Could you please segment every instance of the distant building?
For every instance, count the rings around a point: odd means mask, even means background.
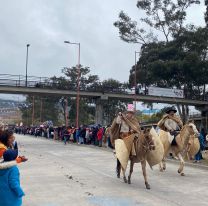
[[[146,110],[142,110],[142,114],[145,115],[150,115],[150,116],[159,112],[161,111],[158,109],[151,109],[153,110],[149,109],[144,109]]]
[[[18,101],[10,100],[0,99],[0,122],[2,122],[4,124],[14,124],[18,123],[19,124],[22,120],[22,114],[20,110],[19,111],[19,106],[20,102]]]
[[[21,111],[17,108],[0,108],[0,122],[3,122],[5,124],[12,124],[19,123],[22,119],[22,115]]]

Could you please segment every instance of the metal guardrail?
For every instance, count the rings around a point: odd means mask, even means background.
[[[0,74],[0,85],[3,86],[10,86],[21,87],[25,87],[26,83],[26,77],[22,75],[16,75],[4,74]],[[46,82],[50,80],[50,79],[46,77],[42,77],[28,76],[27,79],[27,87],[34,87],[37,85],[35,84]]]
[[[77,84],[74,84],[69,82],[59,83],[58,80],[52,78],[42,77],[28,76],[27,81],[27,87],[38,88],[49,88],[53,89],[72,90],[76,90],[77,88]],[[122,85],[118,88],[103,86],[101,82],[96,82],[95,84],[87,85],[85,85],[81,83],[80,87],[80,91],[97,92],[102,92],[121,93],[128,93],[127,90],[130,90],[133,94],[133,89],[132,91],[127,87]],[[0,74],[0,86],[8,86],[21,87],[25,87],[26,85],[26,77],[22,75],[14,75],[4,74]]]

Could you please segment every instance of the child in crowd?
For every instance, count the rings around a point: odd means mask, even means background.
[[[25,195],[23,191],[20,186],[20,181],[19,172],[16,161],[15,161],[18,155],[18,150],[9,149],[4,152],[3,157],[4,161],[0,163],[0,205],[3,206],[21,206],[22,204],[22,197]]]

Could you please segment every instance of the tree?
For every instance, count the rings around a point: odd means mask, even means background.
[[[88,88],[92,88],[92,87],[97,85],[98,83],[99,85],[99,77],[96,75],[92,75],[91,76],[89,67],[83,67],[81,64],[80,67],[80,90],[84,90]],[[65,67],[62,71],[64,75],[66,75],[68,81],[69,81],[72,88],[72,89],[76,89],[77,87],[78,72],[77,67],[73,67],[69,68]]]
[[[130,43],[136,43],[145,44],[151,40],[156,40],[156,37],[153,36],[152,32],[147,32],[142,28],[137,28],[137,22],[132,20],[131,19],[127,14],[122,11],[121,11],[119,15],[119,20],[114,23],[114,26],[118,28],[120,37],[123,41]]]
[[[168,42],[155,42],[143,45],[141,49],[140,59],[137,63],[136,67],[137,75],[137,81],[145,86],[155,86],[162,87],[183,89],[184,91],[185,98],[198,99],[204,99],[206,92],[206,85],[208,81],[208,57],[207,53],[208,43],[208,30],[205,28],[197,28],[191,27],[191,29],[183,32],[180,36],[173,40]],[[178,110],[185,122],[188,115],[188,107],[182,106],[182,112],[178,105]],[[130,77],[129,81],[132,86],[134,84],[135,66],[133,66],[130,72]]]
[[[115,117],[116,114],[120,111],[125,111],[126,106],[128,102],[129,101],[122,100],[112,99],[105,102],[104,103],[104,117],[107,123],[111,123]],[[117,91],[121,89],[122,83],[114,79],[110,78],[110,79],[105,80],[102,82],[102,86],[103,88],[111,90],[113,93],[113,90],[115,90]],[[122,90],[121,91],[122,93]]]
[[[207,48],[208,46],[208,30],[204,28],[200,28],[190,31],[186,31],[178,38],[167,43],[166,42],[150,43],[142,46],[140,58],[136,65],[137,77],[137,81],[142,84],[146,86],[152,85],[162,87],[168,87],[172,88],[175,87],[179,89],[184,89],[186,99],[187,98],[199,98],[199,94],[200,95],[204,94],[199,87],[203,86],[203,88],[208,81],[207,75],[208,76]],[[130,84],[133,85],[134,83],[135,66],[133,66],[130,72]]]
[[[199,0],[153,0],[155,1],[149,0],[137,0],[137,8],[145,13],[145,17],[140,19],[140,27],[137,26],[137,22],[132,20],[128,15],[121,11],[119,15],[119,20],[113,24],[119,29],[119,34],[121,39],[127,42],[134,43],[146,44],[157,40],[157,35],[153,33],[154,30],[158,31],[163,34],[166,42],[170,41],[171,38],[175,38],[180,35],[184,31],[185,27],[184,23],[186,19],[186,11],[191,5],[196,4],[200,4]],[[142,28],[142,22],[149,26],[149,31]]]
[[[96,75],[92,75],[91,76],[89,67],[84,67],[80,64],[80,90],[87,90],[89,91],[90,89],[94,90],[99,84],[100,86],[99,77]],[[82,124],[89,124],[93,122],[94,121],[93,117],[95,113],[95,108],[90,104],[94,103],[92,99],[84,98],[80,98],[80,103],[79,122]],[[62,71],[66,77],[67,78],[63,81],[65,82],[66,80],[68,87],[68,89],[77,90],[77,86],[78,72],[77,67],[72,67],[70,68],[64,68]],[[76,119],[76,98],[68,97],[68,107],[70,108],[68,116],[69,118],[69,123],[75,125]],[[64,112],[64,107],[63,110]]]
[[[54,124],[55,125],[60,124],[59,117],[59,115],[60,111],[58,101],[59,103],[59,99],[58,97],[50,96],[40,97],[42,96],[34,96],[34,103],[33,101],[33,97],[32,95],[28,95],[24,104],[20,105],[20,109],[22,113],[23,124],[28,126],[32,124],[33,102],[34,104],[34,125],[39,125],[44,122],[48,120],[52,120]]]

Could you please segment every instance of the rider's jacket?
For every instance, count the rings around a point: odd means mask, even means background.
[[[167,131],[177,131],[181,130],[181,129],[183,125],[183,124],[179,117],[175,116],[172,116],[167,114],[165,115],[164,115],[162,119],[158,122],[158,127],[159,125],[160,129]]]
[[[179,131],[180,129],[180,128],[177,122],[171,119],[169,119],[167,118],[164,123],[165,128],[169,131]]]
[[[116,123],[120,125],[120,133],[126,133],[130,132],[130,126],[121,118],[123,117],[119,115],[116,119]]]

